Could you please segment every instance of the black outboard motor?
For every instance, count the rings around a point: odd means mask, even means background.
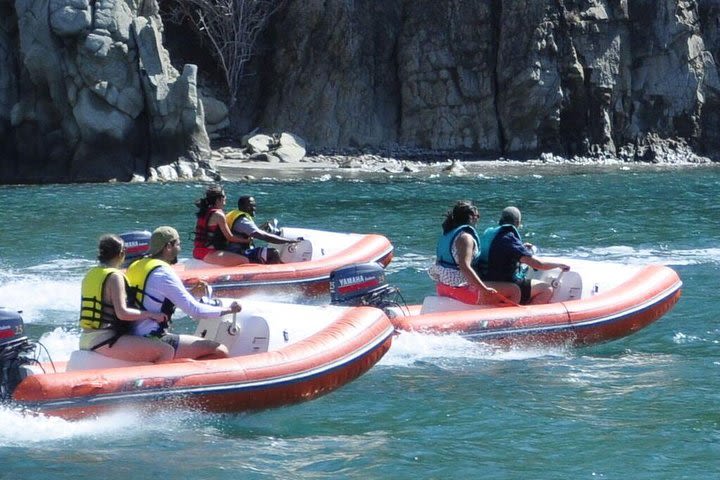
[[[16,386],[29,374],[30,370],[23,367],[37,362],[32,358],[27,356],[35,350],[35,345],[30,342],[24,334],[24,323],[19,312],[4,309],[0,307],[0,403],[9,400]]]
[[[334,270],[330,275],[330,286],[331,304],[343,306],[372,306],[383,309],[390,306],[398,306],[396,298],[399,294],[398,289],[387,284],[385,280],[385,272],[382,266],[375,262],[351,265]]]
[[[124,241],[126,252],[125,260],[122,267],[125,268],[134,261],[146,255],[149,250],[150,239],[151,237],[151,232],[147,231],[132,231],[130,232],[126,232],[119,235]]]

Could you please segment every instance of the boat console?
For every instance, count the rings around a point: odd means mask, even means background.
[[[579,299],[583,297],[583,281],[580,272],[572,270],[565,272],[556,269],[543,271],[530,269],[527,273],[526,277],[532,280],[536,280],[548,283],[553,287],[554,291],[549,303],[556,303]],[[585,296],[589,296],[589,291]]]
[[[227,315],[221,318],[205,319],[199,321],[195,332],[196,336],[213,340],[226,346],[231,357],[247,355],[269,351],[270,326],[263,316],[255,314],[239,314],[235,315]]]

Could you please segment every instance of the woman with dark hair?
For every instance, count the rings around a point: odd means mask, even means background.
[[[156,322],[161,323],[166,321],[166,315],[162,313],[152,313],[128,307],[127,281],[123,273],[118,269],[125,259],[125,248],[123,240],[119,236],[107,234],[101,237],[98,246],[98,257],[99,265],[91,269],[83,279],[81,290],[81,308],[79,324],[82,329],[80,340],[80,349],[93,351],[117,359],[140,362],[156,362],[170,360],[175,356],[173,347],[158,340],[132,335],[131,330],[134,323],[140,320],[151,319]]]
[[[438,295],[450,297],[465,303],[478,304],[516,303],[520,297],[519,288],[513,284],[490,282],[483,282],[477,272],[477,266],[480,256],[480,240],[474,226],[479,218],[479,210],[469,201],[462,200],[455,203],[453,208],[446,213],[442,226],[443,232],[438,241],[436,249],[436,262],[427,272],[435,282]]]
[[[222,188],[216,185],[208,188],[205,193],[205,197],[198,200],[194,203],[198,208],[193,251],[193,257],[209,263],[226,266],[233,266],[248,263],[247,257],[226,250],[228,242],[243,243],[248,241],[232,233],[229,226],[223,209],[226,203],[226,195]]]

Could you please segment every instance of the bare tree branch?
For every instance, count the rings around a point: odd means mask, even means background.
[[[244,67],[255,52],[255,45],[259,35],[266,26],[271,16],[281,7],[285,0],[179,0],[172,2],[163,2],[164,18],[171,22],[181,25],[187,22],[211,47],[211,53],[221,67],[230,98],[230,106],[236,102],[239,86],[244,74]]]

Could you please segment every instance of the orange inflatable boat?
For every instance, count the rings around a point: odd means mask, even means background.
[[[0,362],[9,375],[0,378],[0,386],[5,400],[30,410],[67,418],[77,418],[120,409],[186,408],[217,412],[235,412],[268,408],[309,400],[337,389],[363,374],[380,360],[390,347],[394,329],[386,315],[378,309],[361,307],[309,306],[243,301],[243,311],[234,318],[230,315],[220,319],[200,320],[195,334],[222,342],[229,347],[231,358],[212,360],[179,360],[162,364],[138,364],[119,361],[88,351],[74,351],[66,363],[53,365],[21,362],[23,351],[14,361],[6,348]],[[14,344],[17,351],[27,347],[28,341],[17,334],[22,332],[22,320],[5,315],[5,322],[0,315],[0,331],[5,325],[7,333],[4,347]]]
[[[215,296],[239,297],[258,292],[271,293],[299,293],[310,296],[328,293],[329,276],[332,271],[349,264],[369,262],[376,262],[384,267],[392,260],[393,246],[387,238],[378,234],[339,233],[312,229],[284,227],[276,232],[287,238],[301,238],[299,242],[294,244],[274,245],[278,250],[283,263],[274,265],[258,264],[248,264],[231,267],[218,266],[195,259],[182,259],[175,267],[186,286],[191,287],[201,280],[212,286]],[[142,255],[147,250],[150,232],[129,232],[123,235],[132,259]]]
[[[384,308],[399,331],[416,331],[437,334],[457,334],[472,340],[509,347],[516,346],[557,345],[586,346],[622,338],[649,325],[669,311],[680,298],[682,283],[676,272],[668,267],[660,265],[634,265],[562,258],[548,259],[570,265],[572,270],[563,273],[558,270],[528,272],[527,277],[550,283],[554,288],[550,303],[539,305],[469,305],[447,297],[427,296],[422,305],[406,306],[396,300],[396,292],[390,288],[384,293],[381,285],[384,280],[383,272],[377,272],[374,281],[370,272],[377,269],[371,265],[367,266],[365,277],[358,273],[358,266],[346,267],[355,285],[370,285],[369,293],[347,281],[331,285],[335,297],[343,289],[353,297],[352,301],[343,301],[345,305],[356,304],[374,305]],[[333,275],[339,279],[346,277],[342,270]]]

